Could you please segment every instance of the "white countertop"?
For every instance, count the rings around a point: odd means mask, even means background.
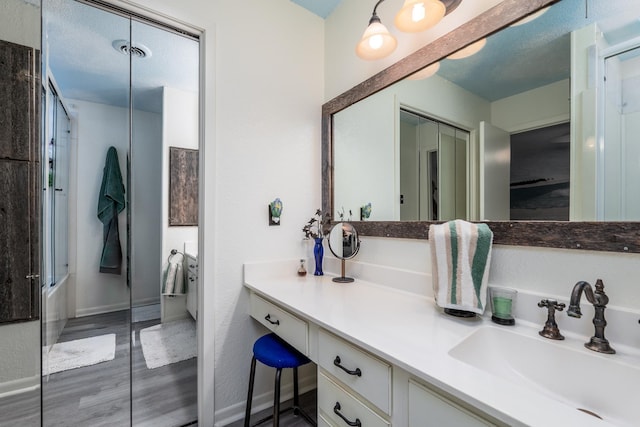
[[[568,426],[601,427],[614,425],[585,414],[538,391],[499,378],[452,357],[447,352],[480,327],[506,328],[496,325],[486,317],[474,320],[457,319],[441,312],[435,305],[433,299],[356,279],[355,283],[339,284],[331,281],[331,276],[295,276],[295,269],[287,269],[287,274],[279,273],[280,268],[265,268],[265,263],[245,264],[245,286],[299,316],[359,346],[421,379],[467,402],[478,409],[511,425],[540,426]],[[519,321],[511,330],[537,336],[537,328]],[[574,343],[568,337],[566,344],[581,347],[579,340]],[[593,394],[602,393],[594,382]],[[553,378],[548,381],[563,381],[563,378]]]

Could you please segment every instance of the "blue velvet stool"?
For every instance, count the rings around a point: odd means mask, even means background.
[[[251,408],[256,365],[256,360],[270,367],[276,368],[274,398],[273,414],[259,421],[255,426],[273,418],[273,427],[278,427],[280,414],[292,409],[296,415],[302,415],[311,425],[316,426],[316,424],[299,406],[298,373],[298,367],[306,364],[310,362],[308,358],[274,334],[272,333],[260,338],[254,343],[246,408],[244,427],[250,427],[250,422]],[[294,398],[293,407],[280,411],[280,385],[281,373],[283,368],[293,368],[294,394]]]

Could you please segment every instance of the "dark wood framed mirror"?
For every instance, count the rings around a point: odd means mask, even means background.
[[[334,115],[356,103],[387,88],[420,70],[479,40],[489,36],[539,10],[558,2],[558,0],[538,0],[532,1],[506,0],[435,41],[413,53],[323,105],[322,112],[322,207],[324,212],[335,212],[334,200],[335,190],[334,160],[335,142]],[[494,232],[494,244],[626,252],[640,253],[640,222],[606,221],[485,221]],[[354,223],[361,236],[427,239],[429,221],[394,221],[362,221]]]

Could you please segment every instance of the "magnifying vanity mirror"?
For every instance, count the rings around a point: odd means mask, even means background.
[[[345,276],[345,268],[346,260],[355,257],[359,250],[360,246],[360,242],[357,231],[352,224],[344,222],[340,222],[333,227],[329,235],[328,242],[330,250],[333,254],[335,256],[341,260],[341,277],[335,277],[331,280],[338,283],[349,283],[354,281],[353,278]]]
[[[634,188],[640,177],[637,165],[640,160],[640,148],[633,136],[638,134],[640,59],[640,4],[623,0],[590,3],[583,0],[544,0],[527,2],[507,0],[323,105],[323,211],[336,213],[336,208],[355,209],[370,201],[374,212],[367,221],[356,224],[362,236],[426,239],[429,222],[459,219],[487,222],[494,233],[494,243],[501,244],[631,252],[640,252],[640,198]],[[484,39],[484,47],[473,55],[454,60],[454,52]],[[414,79],[423,68],[438,69],[427,78]]]

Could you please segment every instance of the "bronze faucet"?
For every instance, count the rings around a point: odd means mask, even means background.
[[[537,305],[542,308],[543,307],[547,308],[548,312],[547,320],[543,328],[539,333],[543,337],[556,340],[564,340],[565,338],[560,332],[555,319],[555,311],[561,311],[567,306],[563,303],[559,303],[555,300],[544,299],[540,301]]]
[[[585,347],[591,350],[603,353],[614,354],[615,350],[610,346],[608,341],[603,334],[607,323],[604,316],[604,311],[609,301],[608,297],[604,291],[604,285],[602,280],[598,279],[595,286],[595,293],[588,282],[582,281],[578,282],[574,287],[571,294],[570,302],[567,314],[572,317],[580,318],[582,314],[580,310],[580,301],[583,290],[588,301],[593,304],[595,311],[593,322],[595,329],[595,335],[591,338],[589,342],[585,343]]]

